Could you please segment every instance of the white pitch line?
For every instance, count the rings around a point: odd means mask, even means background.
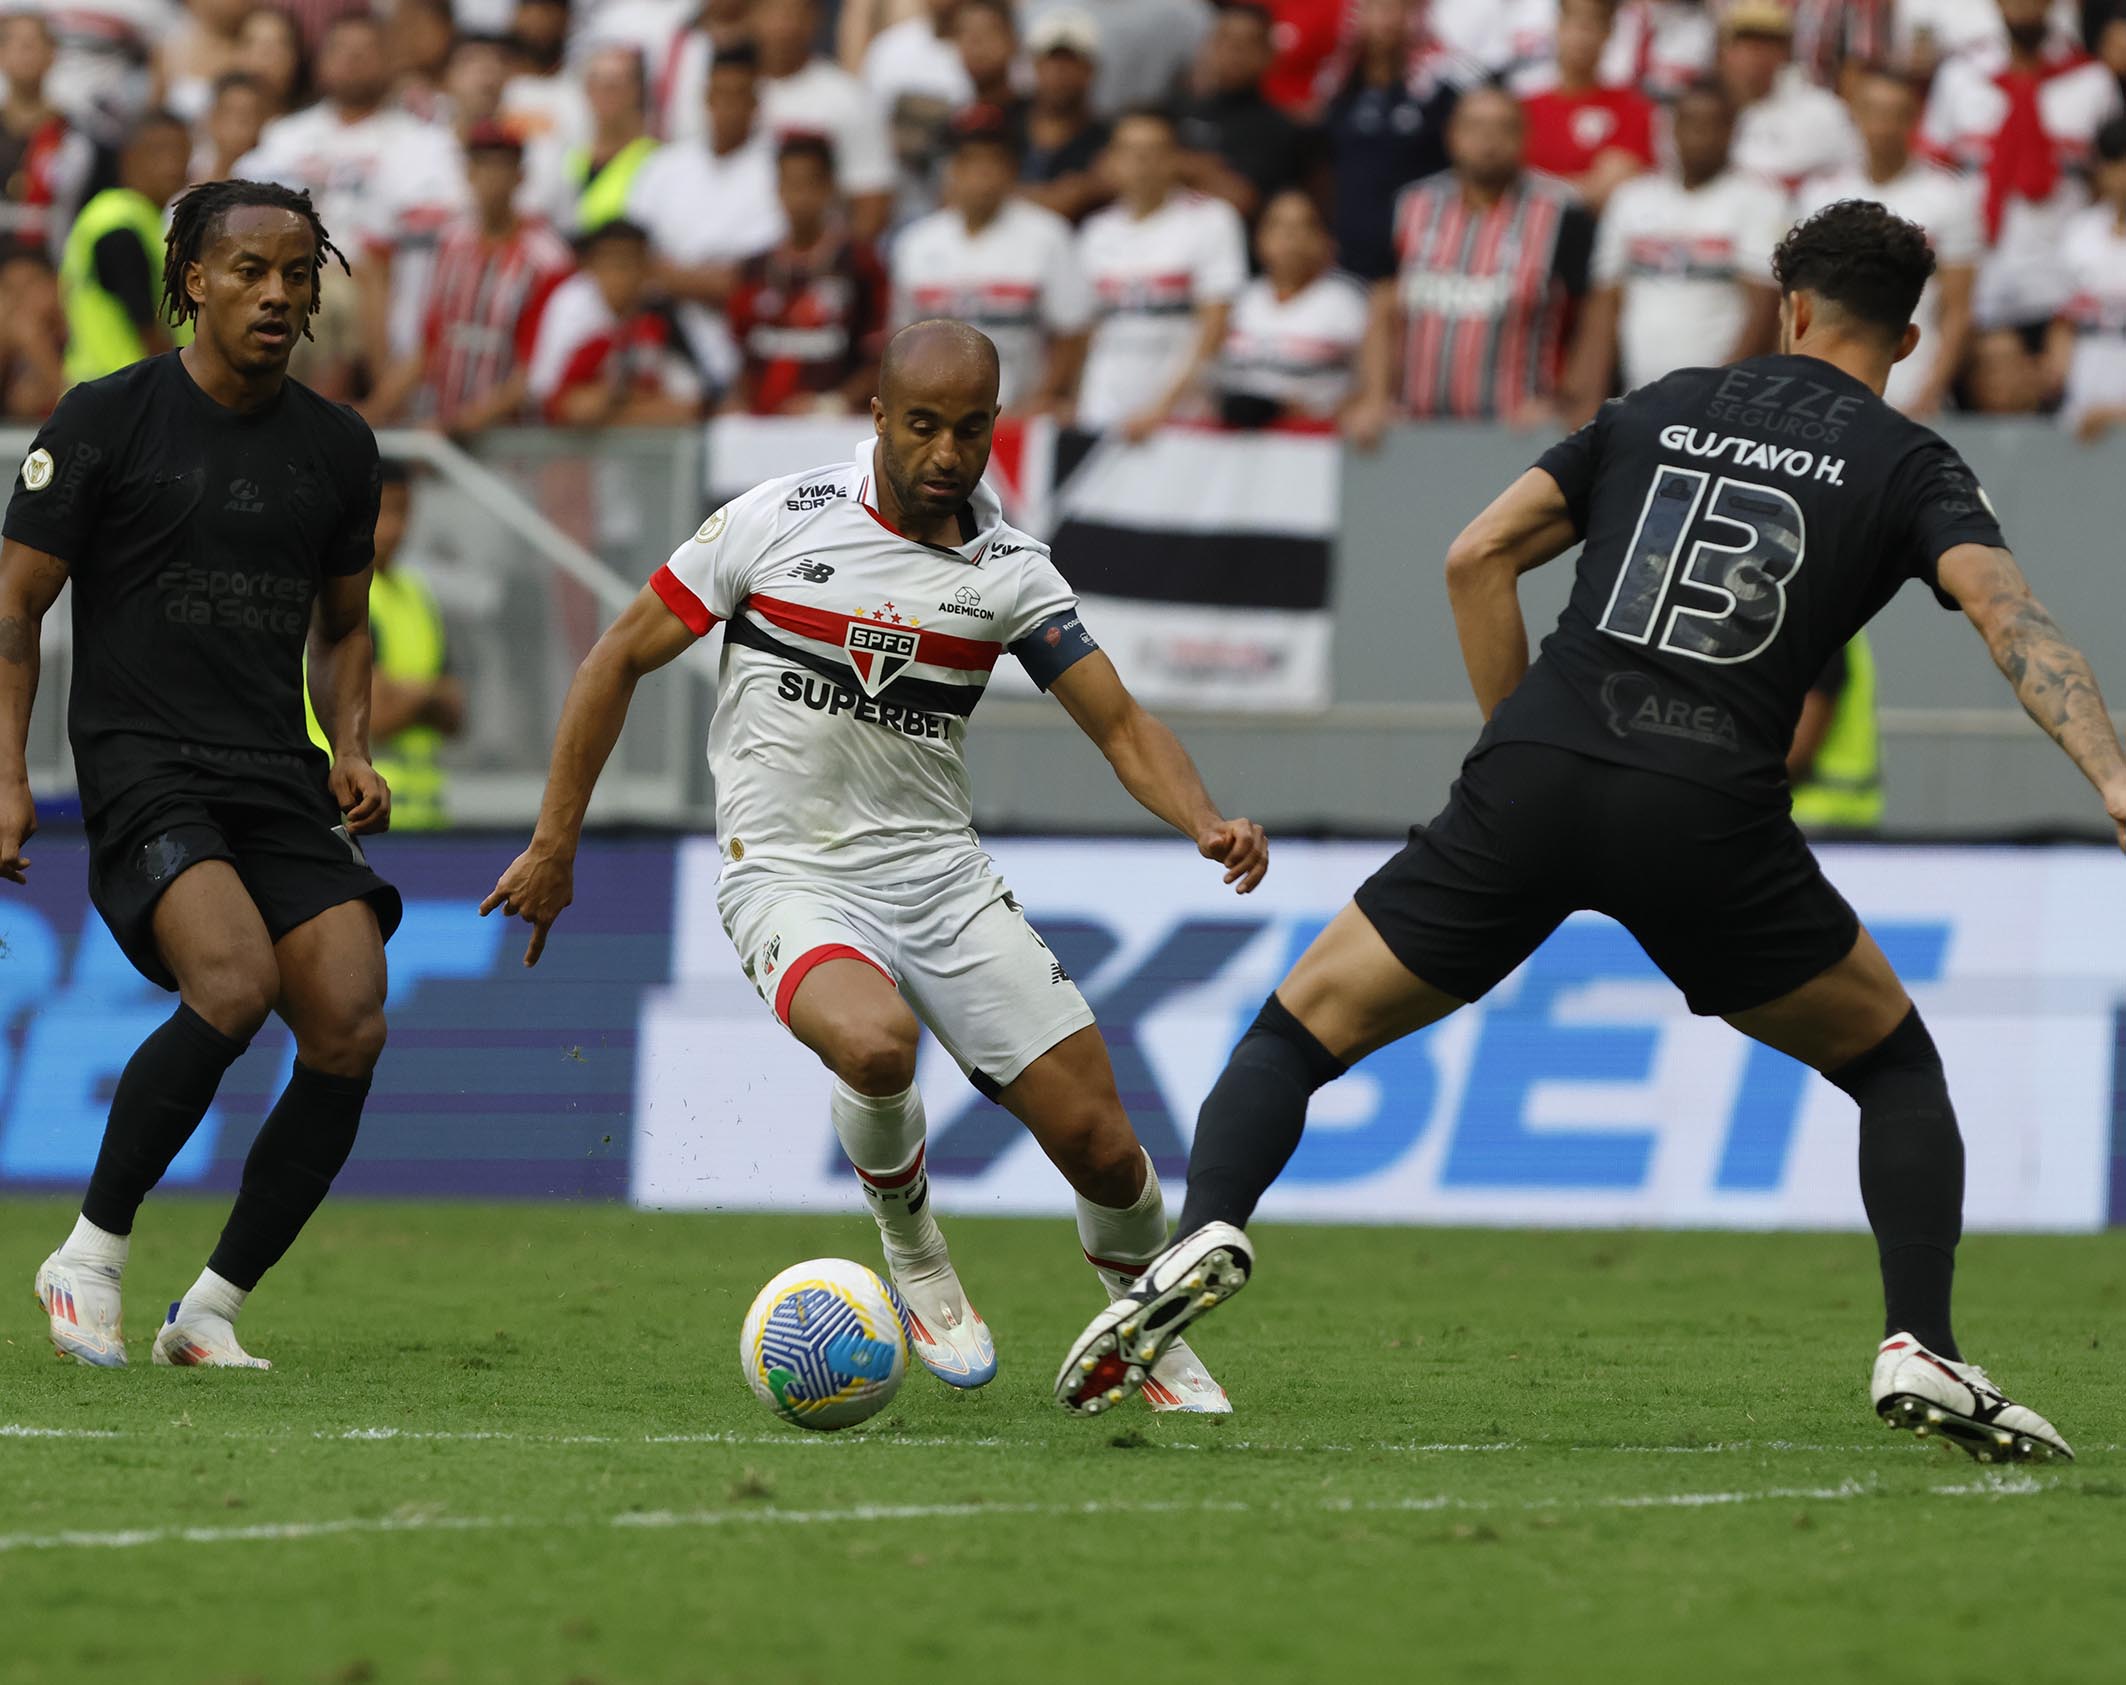
[[[926,1435],[881,1431],[834,1433],[710,1431],[636,1435],[568,1434],[504,1430],[429,1430],[374,1426],[309,1430],[308,1439],[323,1443],[467,1443],[562,1447],[721,1446],[769,1448],[882,1446],[899,1449],[990,1449],[1042,1451],[1100,1446],[1097,1429],[1063,1439],[988,1435]],[[1841,1455],[1894,1454],[1910,1447],[1894,1437],[1840,1445],[1773,1440],[1716,1442],[1698,1445],[1613,1445],[1515,1441],[1471,1442],[1378,1441],[1370,1443],[1146,1440],[1130,1449],[1192,1453],[1245,1453],[1305,1455],[1472,1455],[1523,1451],[1634,1455]],[[0,1424],[0,1439],[102,1440],[145,1437],[138,1431]],[[283,1442],[302,1435],[294,1431],[222,1431],[216,1436],[227,1440]],[[2115,1454],[2126,1447],[2105,1445],[2087,1449]],[[173,1425],[173,1433],[212,1432]]]
[[[717,1510],[624,1512],[604,1519],[603,1526],[616,1531],[703,1529],[737,1526],[801,1526],[1010,1517],[1060,1519],[1122,1515],[1219,1514],[1382,1514],[1521,1512],[1547,1514],[1578,1510],[1675,1508],[1696,1509],[1770,1501],[1838,1502],[1886,1493],[1878,1482],[1849,1480],[1823,1487],[1602,1496],[1517,1502],[1490,1502],[1445,1495],[1387,1500],[1327,1500],[1311,1505],[1256,1505],[1245,1501],[1145,1502],[1089,1500],[1070,1504],[1014,1504],[866,1505],[835,1509],[787,1510],[765,1507]],[[537,1520],[511,1516],[412,1515],[223,1527],[172,1527],[0,1535],[0,1553],[132,1549],[164,1543],[199,1545],[302,1541],[348,1535],[517,1530],[559,1531],[602,1525],[588,1520]],[[1929,1495],[2005,1497],[2039,1496],[2058,1484],[2023,1476],[2003,1476],[1930,1486]]]

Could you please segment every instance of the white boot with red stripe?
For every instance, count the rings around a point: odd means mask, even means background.
[[[970,1302],[951,1263],[945,1240],[931,1213],[923,1149],[919,1146],[913,1162],[891,1173],[856,1172],[859,1184],[880,1228],[888,1279],[896,1292],[910,1346],[919,1361],[937,1378],[955,1388],[968,1389],[985,1385],[998,1372],[995,1345],[985,1323]]]
[[[1104,1208],[1080,1196],[1077,1201],[1078,1228],[1084,1250],[1112,1304],[1128,1296],[1148,1263],[1166,1248],[1167,1219],[1157,1172],[1146,1154],[1144,1186],[1135,1202],[1127,1209]],[[1160,1354],[1143,1379],[1142,1394],[1154,1412],[1231,1414],[1230,1398],[1184,1341],[1177,1336]]]
[[[48,1257],[35,1274],[34,1289],[39,1305],[49,1316],[50,1336],[56,1355],[92,1367],[125,1367],[127,1359],[122,1327],[123,1237],[107,1237],[119,1243],[115,1256],[85,1255],[71,1244]]]
[[[2074,1454],[2056,1427],[2034,1411],[2007,1398],[1977,1365],[1940,1357],[1908,1333],[1894,1333],[1882,1342],[1872,1371],[1871,1396],[1875,1409],[1890,1428],[1907,1430],[1922,1438],[1937,1436],[1969,1453],[1980,1462],[2043,1461],[2057,1457],[2072,1460]]]

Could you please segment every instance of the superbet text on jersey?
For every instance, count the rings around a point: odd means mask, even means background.
[[[876,508],[870,440],[851,461],[768,482],[711,515],[651,580],[662,601],[697,635],[727,623],[708,752],[716,784],[718,837],[729,871],[782,868],[907,880],[935,872],[957,854],[978,852],[962,748],[965,726],[1000,655],[1011,652],[1043,689],[1096,646],[1078,620],[1076,600],[1041,543],[1005,524],[995,493],[979,484],[963,518],[964,543],[947,549],[907,538],[886,525]]]

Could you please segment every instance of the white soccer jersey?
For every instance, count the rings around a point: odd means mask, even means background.
[[[2098,130],[2122,110],[2118,81],[2101,62],[2084,59],[2072,39],[2058,38],[2046,50],[2048,70],[2036,93],[2040,121],[2061,165],[2052,195],[2042,203],[2014,195],[2005,200],[2000,225],[1978,270],[1973,316],[1980,329],[2027,325],[2051,317],[2065,300],[2066,287],[2056,257],[2067,222],[2088,200],[2079,172]],[[2010,98],[1996,82],[2009,62],[2005,45],[1963,53],[1943,64],[1932,85],[1919,132],[1927,149],[1984,183],[1995,139],[2009,116]]]
[[[1634,389],[1680,367],[1717,366],[1730,358],[1747,316],[1743,284],[1772,288],[1771,256],[1787,228],[1785,195],[1770,186],[1730,170],[1692,190],[1667,174],[1639,176],[1618,186],[1598,227],[1593,267],[1596,286],[1621,286],[1620,353],[1625,387]]]
[[[1875,182],[1861,169],[1814,178],[1802,186],[1793,208],[1797,222],[1832,203],[1848,199],[1871,200],[1924,229],[1940,268],[1970,268],[1978,262],[1982,250],[1977,189],[1969,179],[1917,160],[1888,182]],[[1940,289],[1937,280],[1929,279],[1914,316],[1923,337],[1914,355],[1893,366],[1885,396],[1892,405],[1905,408],[1926,384],[1939,344]]]
[[[727,626],[709,748],[725,874],[784,871],[903,882],[949,870],[957,858],[978,855],[963,748],[966,723],[999,656],[1012,652],[1042,688],[1096,646],[1077,620],[1076,599],[1040,543],[1007,525],[988,485],[978,485],[969,512],[974,535],[955,548],[932,547],[894,533],[877,512],[869,439],[854,460],[767,482],[714,513],[653,577],[652,587],[697,635],[721,620]]]
[[[901,324],[932,317],[952,317],[979,327],[996,344],[1000,363],[1000,405],[1009,412],[1039,390],[1048,337],[1084,333],[1091,318],[1091,294],[1077,260],[1074,231],[1060,216],[1025,201],[1013,199],[980,232],[971,232],[961,212],[947,208],[915,221],[896,240],[891,254],[895,321]]]
[[[2100,203],[2079,213],[2069,222],[2057,256],[2069,293],[2062,313],[2076,331],[2063,405],[2063,419],[2071,425],[2090,410],[2126,407],[2126,236],[2120,233],[2112,207]]]
[[[1246,234],[1237,212],[1222,200],[1179,191],[1151,215],[1139,219],[1121,204],[1090,217],[1079,234],[1080,263],[1093,289],[1098,313],[1082,378],[1078,406],[1079,420],[1089,428],[1110,427],[1160,398],[1185,367],[1198,336],[1197,307],[1235,299],[1248,277]]]
[[[1368,298],[1361,284],[1343,273],[1329,270],[1288,298],[1280,298],[1266,277],[1251,281],[1235,302],[1217,376],[1224,391],[1269,398],[1305,415],[1334,417],[1351,393],[1357,356],[1367,328]]]

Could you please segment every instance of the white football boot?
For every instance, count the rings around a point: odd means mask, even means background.
[[[1938,1435],[1983,1463],[2073,1459],[2073,1452],[2056,1428],[2033,1410],[2009,1400],[1977,1365],[1945,1359],[1930,1351],[1909,1333],[1896,1333],[1881,1342],[1870,1382],[1873,1406],[1889,1428],[1908,1430],[1922,1438]]]
[[[62,1251],[49,1256],[35,1274],[34,1289],[38,1303],[50,1319],[50,1338],[57,1356],[95,1367],[123,1367],[128,1362],[122,1328],[121,1269],[109,1265],[70,1258]]]
[[[1143,1396],[1153,1411],[1211,1414],[1232,1414],[1232,1404],[1223,1387],[1212,1378],[1202,1360],[1178,1336],[1152,1367],[1143,1385]],[[1112,1304],[1130,1293],[1141,1271],[1124,1271],[1095,1260],[1087,1254]]]
[[[1230,1415],[1234,1409],[1224,1388],[1212,1376],[1184,1339],[1176,1336],[1152,1366],[1142,1385],[1142,1395],[1153,1412],[1165,1412]]]
[[[182,1314],[182,1301],[171,1303],[165,1325],[158,1331],[153,1348],[153,1363],[158,1366],[211,1367],[270,1370],[271,1362],[248,1354],[238,1342],[232,1322],[221,1316],[201,1310]]]
[[[933,1260],[903,1260],[890,1247],[885,1251],[889,1277],[912,1351],[925,1368],[950,1387],[969,1390],[989,1383],[997,1373],[996,1347],[984,1321],[971,1304],[946,1254],[940,1251]]]
[[[1215,1387],[1180,1337],[1191,1322],[1244,1287],[1253,1268],[1253,1243],[1238,1227],[1216,1221],[1184,1237],[1151,1261],[1129,1289],[1094,1318],[1070,1349],[1054,1385],[1057,1402],[1073,1412],[1094,1416],[1125,1401],[1158,1372],[1162,1390],[1185,1399],[1199,1390],[1193,1382],[1187,1391],[1175,1386],[1161,1366],[1170,1353],[1184,1354],[1184,1365]]]

